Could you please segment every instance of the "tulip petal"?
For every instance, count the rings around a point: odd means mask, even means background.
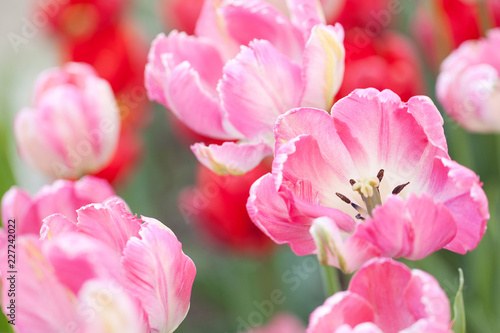
[[[333,104],[335,95],[339,91],[344,75],[344,70],[345,50],[343,45],[344,31],[341,25],[337,24],[335,27],[323,25],[318,25],[313,28],[308,41],[304,52],[302,74],[304,81],[304,91],[300,104],[305,107],[314,107],[326,110],[330,110]]]
[[[122,264],[125,274],[127,290],[133,295],[139,299],[147,315],[150,326],[153,331],[164,332],[173,332],[182,321],[188,312],[192,285],[196,271],[193,261],[182,252],[181,244],[170,230],[157,221],[142,217],[145,222],[140,232],[141,239],[133,236],[128,242],[123,254]]]
[[[214,45],[216,46],[223,57],[224,61],[231,59],[239,52],[239,45],[230,37],[223,17],[220,8],[223,2],[218,0],[209,0],[204,2],[200,15],[196,23],[195,34],[197,36],[207,38],[213,41]]]
[[[243,46],[240,52],[236,58],[228,62],[224,68],[224,75],[219,87],[222,104],[230,122],[234,127],[248,138],[259,140],[263,137],[266,142],[273,142],[272,129],[277,117],[298,104],[302,87],[302,81],[300,75],[300,67],[278,52],[272,43],[265,40],[253,40],[248,47]]]
[[[354,237],[359,237],[373,244],[379,248],[383,256],[399,258],[403,257],[413,260],[419,260],[447,245],[455,236],[457,228],[454,219],[449,210],[443,203],[435,202],[429,194],[422,194],[418,197],[412,193],[406,201],[396,196],[390,196],[383,205],[375,208],[373,212],[373,218],[369,218],[358,227]]]
[[[308,327],[305,333],[324,333],[339,332],[336,330],[345,324],[353,327],[364,322],[372,322],[374,319],[374,310],[367,301],[358,295],[345,290],[344,292],[339,292],[327,299],[324,304],[319,307],[311,314]],[[339,330],[342,332],[352,332],[350,331],[345,331]]]
[[[352,217],[357,213],[355,209],[338,198],[335,192],[346,193],[352,192],[349,182],[349,174],[350,170],[345,170],[345,163],[334,164],[327,160],[322,152],[316,139],[309,135],[304,134],[297,137],[282,145],[276,154],[273,164],[273,176],[275,180],[275,185],[277,190],[284,184],[294,192],[296,196],[303,199],[312,204],[324,206],[337,209],[345,214],[337,215],[340,219],[335,222],[345,231],[353,231],[354,222]],[[305,184],[309,187],[306,192]]]
[[[166,107],[169,107],[164,91],[166,82],[167,70],[172,70],[167,67],[164,61],[164,53],[168,50],[164,50],[164,46],[166,43],[166,36],[161,32],[153,41],[148,56],[148,62],[145,68],[145,79],[144,83],[147,91],[148,97],[150,100],[159,102]]]
[[[441,325],[431,322],[430,321],[425,319],[421,319],[414,324],[410,327],[406,329],[400,331],[400,333],[423,333],[421,332],[430,333],[452,333],[454,332],[450,329],[446,328]],[[449,322],[447,326],[450,326]]]
[[[365,167],[364,177],[373,177],[381,169],[385,169],[387,176],[382,184],[390,191],[396,186],[410,181],[409,189],[416,184],[413,178],[423,179],[429,176],[432,169],[432,160],[437,156],[448,157],[447,153],[433,142],[442,144],[432,123],[431,119],[438,119],[438,115],[428,116],[424,119],[417,118],[428,112],[438,113],[437,108],[428,106],[425,112],[409,110],[415,103],[410,104],[402,103],[399,97],[389,90],[379,91],[371,88],[355,91],[335,104],[332,109],[332,115],[338,132],[356,165]]]
[[[416,96],[408,99],[408,112],[412,114],[420,125],[424,130],[431,143],[447,152],[448,149],[443,127],[444,121],[439,112],[436,112],[436,107],[430,98],[425,96]]]
[[[143,317],[137,315],[142,311],[125,292],[124,288],[114,281],[108,280],[92,280],[85,283],[82,287],[78,295],[79,303],[79,310],[83,313],[93,313],[94,317],[84,325],[83,333],[127,333],[148,332],[149,329]]]
[[[429,274],[423,271],[415,269],[416,270],[412,270],[412,277],[404,295],[408,308],[415,318],[426,318],[427,322],[432,322],[435,326],[440,326],[441,329],[449,327],[450,319],[450,304],[447,295],[441,288],[437,280]],[[425,325],[419,321],[411,327]],[[448,333],[448,330],[443,331]]]
[[[228,174],[237,175],[241,175],[255,168],[265,157],[273,154],[273,149],[263,142],[257,143],[243,143],[225,142],[221,145],[211,144],[208,146],[202,143],[197,143],[191,146],[191,149],[197,158],[199,162],[216,173],[222,175]]]
[[[3,195],[1,203],[2,219],[2,226],[7,231],[8,220],[15,220],[16,226],[17,235],[30,233],[35,234],[39,232],[41,224],[34,216],[35,215],[31,208],[31,199],[28,193],[21,189],[16,187],[12,187]]]
[[[62,236],[57,238],[54,242],[47,242],[44,251],[44,256],[50,263],[59,282],[63,284],[67,289],[76,295],[85,282],[92,279],[110,279],[116,281],[120,281],[120,255],[107,246],[103,246],[100,242],[90,237],[75,233],[67,233]]]
[[[164,95],[167,74],[176,66],[186,60],[198,74],[204,88],[211,92],[215,95],[215,89],[219,80],[222,76],[222,71],[223,65],[222,60],[216,48],[207,39],[190,36],[183,32],[179,32],[174,30],[167,37],[163,34],[158,35],[152,44],[148,58],[148,64],[145,71],[146,85],[150,99],[157,101],[169,107]],[[164,61],[166,56],[169,61]],[[210,66],[205,65],[209,62]]]
[[[319,261],[324,265],[329,265],[340,268],[344,273],[350,273],[356,270],[365,262],[372,258],[380,255],[379,250],[375,248],[372,244],[358,237],[347,237],[347,234],[342,234],[342,232],[332,219],[327,217],[316,218],[311,227],[310,232],[315,242]]]
[[[15,319],[16,329],[20,332],[55,332],[72,327],[78,327],[79,321],[73,303],[72,295],[68,291],[58,280],[50,264],[43,254],[42,244],[36,236],[28,235],[23,237],[16,238],[16,264],[17,274],[15,278],[16,300]],[[11,312],[7,307],[10,303],[12,298],[8,296],[10,287],[10,274],[7,268],[7,251],[1,251],[2,299],[2,310],[7,315]],[[35,306],[42,303],[44,306]]]
[[[321,23],[325,25],[326,21],[321,2],[318,0],[290,0],[287,1],[292,23],[300,30],[303,32],[304,40],[308,40],[312,30],[314,26]]]
[[[443,202],[445,206],[449,209],[454,218],[457,228],[457,232],[455,238],[444,248],[462,254],[474,249],[478,244],[482,238],[486,230],[486,224],[490,216],[488,210],[488,200],[482,188],[478,176],[471,170],[462,166],[455,162],[445,158],[434,160],[433,171],[422,190],[427,192],[434,196],[436,200]]]
[[[91,204],[78,210],[78,222],[77,224],[79,232],[86,234],[105,243],[112,248],[119,254],[121,254],[130,238],[138,235],[141,228],[142,221],[132,214],[124,202],[118,198],[114,198],[107,201],[103,204]]]
[[[305,134],[309,135],[315,139],[326,161],[333,165],[345,165],[345,169],[352,170],[357,170],[348,152],[336,131],[332,117],[326,111],[318,109],[304,107],[290,110],[285,114],[280,116],[276,122],[274,129],[276,139],[275,148],[275,152],[279,152],[280,147],[287,142],[298,136]]]
[[[64,159],[66,153],[58,146],[51,143],[57,143],[54,133],[50,134],[43,132],[43,128],[51,128],[47,121],[42,122],[35,116],[31,116],[37,111],[34,109],[22,109],[16,116],[14,123],[14,132],[19,151],[20,156],[33,166],[37,166],[41,171],[47,174],[59,174],[65,176],[68,168]]]
[[[50,240],[61,235],[66,233],[77,232],[78,230],[76,223],[75,223],[62,214],[57,213],[47,217],[43,220],[43,224],[40,230],[40,239],[43,240],[47,239]]]
[[[415,297],[413,300],[409,294],[408,298],[404,297],[408,291],[408,293],[416,292],[411,288],[417,287],[412,285],[414,277],[411,271],[404,265],[390,259],[374,259],[362,267],[352,278],[348,290],[353,293],[355,293],[367,300],[369,300],[375,314],[375,323],[384,332],[398,332],[413,325],[417,321],[422,318],[422,314],[414,311],[418,305],[406,303],[409,301],[421,303],[425,303],[427,299]],[[431,302],[436,299],[429,299],[429,306],[435,305]],[[437,299],[441,305],[442,298]]]
[[[218,97],[213,95],[211,92],[204,88],[199,74],[189,63],[185,61],[175,67],[172,71],[165,86],[165,92],[168,104],[172,112],[186,125],[194,131],[208,137],[220,139],[234,139],[239,137],[234,130],[228,129],[219,104]]]
[[[349,325],[345,324],[339,327],[335,332],[336,333],[384,333],[374,324],[370,322],[365,322],[367,323],[362,323],[353,328],[352,329]]]
[[[304,255],[313,254],[316,248],[313,240],[309,233],[310,222],[305,222],[301,224],[290,221],[286,203],[276,190],[273,178],[271,174],[266,174],[257,180],[252,186],[250,190],[250,196],[247,203],[247,209],[250,217],[257,226],[274,241],[279,244],[289,244],[294,253],[298,255]]]
[[[302,54],[304,41],[300,30],[295,27],[286,16],[277,9],[265,1],[259,0],[247,0],[243,1],[229,1],[222,5],[220,9],[229,35],[240,45],[248,45],[252,40],[257,39],[269,41],[277,50],[287,57],[296,61],[300,59]]]
[[[108,182],[102,179],[90,176],[86,176],[77,181],[57,180],[51,185],[42,187],[38,193],[33,198],[33,203],[41,219],[46,217],[55,213],[59,213],[65,216],[72,221],[76,222],[77,216],[76,210],[88,204],[102,202],[110,198],[115,195],[114,191]]]

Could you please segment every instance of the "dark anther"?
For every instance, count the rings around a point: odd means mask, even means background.
[[[363,210],[363,208],[355,203],[353,202],[351,202],[351,206],[358,211],[359,211]]]
[[[351,185],[351,186],[357,183],[356,182],[354,179],[350,179],[350,181],[349,181]]]
[[[365,218],[360,215],[362,214],[358,214],[354,217],[356,217],[356,219],[363,220],[364,222]]]
[[[379,181],[380,182],[381,182],[384,176],[384,169],[382,169],[378,172],[377,177]]]
[[[410,182],[406,182],[408,183],[402,184],[397,186],[393,189],[392,194],[396,195],[400,193]]]
[[[350,199],[349,199],[345,196],[340,193],[336,192],[336,194],[340,199],[348,204],[352,203],[351,202]]]

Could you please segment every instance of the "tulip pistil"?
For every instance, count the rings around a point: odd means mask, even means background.
[[[352,186],[353,191],[358,192],[366,206],[366,209],[369,215],[372,216],[372,212],[375,207],[382,204],[379,189],[380,182],[383,177],[383,170],[380,170],[376,177],[364,178],[360,179],[356,181],[351,180],[350,182]]]

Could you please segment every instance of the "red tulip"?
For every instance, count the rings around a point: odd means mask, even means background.
[[[106,28],[102,31],[85,40],[76,39],[65,42],[62,46],[62,57],[64,61],[86,62],[92,65],[101,77],[105,78],[111,85],[115,93],[121,92],[124,89],[132,82],[137,82],[137,85],[142,85],[143,75],[147,54],[147,47],[140,33],[130,22],[120,22]]]
[[[129,0],[74,0],[58,1],[54,0],[50,1],[46,0],[38,2],[36,10],[41,14],[45,14],[51,27],[58,35],[72,40],[79,39],[85,39],[94,35],[116,21],[127,5]]]
[[[185,189],[180,198],[180,209],[186,219],[190,222],[194,222],[196,227],[212,242],[238,252],[250,254],[261,254],[270,250],[272,243],[269,238],[256,227],[249,218],[246,208],[246,203],[250,187],[253,182],[270,170],[268,164],[262,164],[244,175],[238,176],[229,175],[221,176],[200,165],[198,169],[196,187]]]
[[[161,12],[166,27],[170,29],[176,29],[182,31],[184,31],[189,34],[193,34],[195,29],[196,23],[200,14],[204,0],[164,0],[161,4]]]
[[[438,0],[434,0],[431,8],[421,5],[418,9],[413,25],[413,30],[421,45],[430,63],[437,68],[443,59],[453,50],[466,40],[477,39],[482,35],[481,31],[488,25],[500,26],[500,1],[496,0],[487,0],[485,15],[481,14],[481,4],[477,1]]]
[[[398,2],[387,0],[344,0],[340,1],[324,0],[323,4],[329,23],[341,23],[344,27],[346,29],[357,27],[365,29],[374,29],[374,25],[381,25],[384,29],[391,23],[393,16],[399,14],[402,10],[402,5]],[[333,12],[327,9],[333,6]],[[329,4],[335,2],[335,5]]]
[[[344,80],[336,99],[338,99],[347,95],[356,88],[364,88],[373,87],[380,90],[390,89],[398,94],[405,101],[414,96],[424,93],[424,84],[416,51],[410,40],[396,32],[387,30],[375,38],[370,38],[366,35],[360,34],[359,30],[351,30],[346,32],[346,37],[344,42],[346,50],[346,60]]]

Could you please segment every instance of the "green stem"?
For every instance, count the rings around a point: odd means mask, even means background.
[[[338,273],[340,272],[337,269],[331,266],[322,266],[323,268],[323,273],[322,275],[324,288],[326,296],[327,297],[329,297],[335,293],[342,290],[341,289]]]

